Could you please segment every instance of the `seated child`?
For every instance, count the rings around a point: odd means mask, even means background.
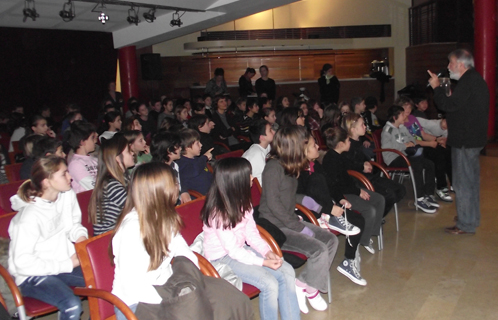
[[[379,175],[381,174],[375,168],[374,169],[365,155],[362,150],[364,148],[359,138],[365,135],[366,129],[363,118],[361,118],[358,114],[350,113],[343,118],[343,127],[348,133],[350,144],[349,151],[343,152],[342,154],[347,160],[346,162],[348,170],[352,170],[360,172],[368,178],[373,185],[376,192],[384,196],[385,200],[385,204],[384,217],[391,210],[395,203],[401,201],[406,194],[406,188],[401,184],[395,181]]]
[[[190,129],[185,129],[180,132],[180,136],[182,148],[182,153],[181,157],[177,162],[184,190],[194,190],[199,192],[204,195],[208,192],[210,186],[212,181],[212,174],[208,171],[207,162],[212,159],[211,149],[202,155],[201,154],[202,145],[200,142],[200,136],[197,131]]]
[[[140,311],[139,304],[147,304],[147,310],[157,310],[175,304],[185,305],[185,299],[191,302],[189,306],[195,311],[200,308],[205,311],[205,319],[252,319],[253,313],[249,299],[225,280],[202,276],[198,271],[199,261],[180,233],[182,226],[182,220],[174,208],[178,198],[178,189],[173,171],[168,165],[158,162],[141,164],[136,168],[128,189],[129,195],[112,239],[112,250],[115,268],[112,293],[118,297],[134,312]],[[183,270],[174,269],[177,260],[186,261],[185,267],[194,268],[200,279],[193,279],[200,281],[206,287],[184,287],[192,290],[202,290],[205,295],[183,296],[182,292],[175,294],[182,300],[164,301],[154,286],[162,286],[163,290],[181,291],[167,281]],[[168,308],[176,320],[183,316],[190,319],[188,310],[180,308]],[[117,320],[126,319],[120,311],[116,309]],[[191,278],[185,276],[184,281],[190,283]],[[192,297],[202,298],[202,302]],[[181,275],[190,275],[190,271]],[[166,306],[157,306],[166,302]],[[139,319],[150,319],[143,316]]]
[[[416,190],[418,198],[415,205],[423,211],[427,213],[435,213],[437,208],[435,205],[439,206],[432,196],[435,188],[435,168],[434,163],[423,156],[415,156],[409,157],[415,180]],[[416,147],[415,139],[404,125],[406,121],[406,115],[405,111],[402,107],[394,105],[389,108],[388,113],[388,120],[382,132],[381,139],[381,144],[383,149],[395,149],[402,152],[406,155],[407,148]],[[387,165],[395,167],[408,167],[403,158],[392,152],[382,152],[383,158]]]
[[[228,158],[219,160],[214,171],[214,180],[208,193],[201,214],[204,225],[204,251],[207,259],[228,265],[243,282],[250,284],[261,290],[259,302],[260,308],[260,316],[262,320],[278,320],[279,309],[282,319],[300,319],[300,312],[296,295],[294,269],[278,255],[271,251],[268,245],[261,237],[254,221],[251,200],[251,187],[252,183],[251,166],[247,160],[242,158]]]
[[[329,149],[323,160],[323,166],[328,187],[331,197],[336,201],[346,198],[351,205],[352,209],[358,211],[364,217],[365,223],[360,243],[369,253],[374,254],[375,252],[371,238],[380,234],[380,230],[385,206],[385,199],[381,194],[357,187],[355,182],[351,176],[347,173],[347,160],[341,154],[348,151],[350,146],[350,141],[345,130],[339,127],[327,129],[324,133],[326,144]]]
[[[272,128],[270,124],[265,120],[258,120],[250,127],[249,131],[251,135],[251,139],[255,143],[241,156],[246,159],[251,163],[252,171],[252,176],[258,179],[259,184],[262,185],[262,175],[266,162],[267,157],[271,149],[270,145],[273,139],[275,133]]]
[[[95,127],[93,125],[82,120],[71,122],[70,129],[66,132],[65,139],[68,144],[74,152],[74,154],[69,162],[68,169],[72,177],[72,188],[77,193],[93,189],[95,186],[98,162],[96,157],[90,155],[95,149],[96,144],[95,139],[97,135]]]

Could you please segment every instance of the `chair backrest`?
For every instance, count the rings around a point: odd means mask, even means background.
[[[15,164],[16,162],[15,157],[17,153],[15,152],[8,152],[8,154],[9,160],[11,164]]]
[[[108,253],[108,249],[112,235],[112,230],[103,234],[75,244],[77,254],[79,258],[85,281],[87,287],[95,289],[99,289],[111,292],[114,276],[114,265],[112,265]],[[106,319],[114,315],[114,306],[108,302],[96,298],[88,297],[91,319]]]
[[[327,149],[325,141],[323,138],[322,134],[321,134],[320,130],[312,130],[311,135],[315,138],[316,142],[316,143],[320,148],[321,149]]]
[[[5,165],[4,167],[6,176],[9,181],[9,182],[13,182],[21,180],[20,173],[21,168],[23,163],[14,163],[16,164]]]
[[[18,212],[12,212],[8,213],[0,215],[0,237],[5,238],[10,238],[8,231],[9,226],[11,221],[13,218],[17,213]]]
[[[16,194],[20,186],[25,180],[20,180],[13,182],[9,183],[0,185],[0,206],[4,211],[5,212],[10,212],[15,211],[11,209],[10,197],[11,197]]]
[[[205,201],[205,197],[203,197],[186,203],[182,205],[176,207],[176,210],[182,219],[184,224],[184,226],[181,233],[188,245],[191,245],[197,236],[202,232],[203,224],[200,215],[201,210],[204,205]]]
[[[242,157],[244,150],[240,149],[235,151],[234,151],[223,154],[218,155],[215,157],[217,161],[218,160],[226,158],[235,157]]]
[[[88,233],[89,237],[93,237],[93,225],[90,221],[89,218],[88,209],[90,201],[90,200],[93,190],[89,190],[87,191],[81,192],[77,194],[77,199],[82,213],[81,222],[84,227],[88,230]]]
[[[262,189],[257,178],[253,178],[253,184],[251,188],[251,200],[253,207],[255,207],[259,206],[261,198],[262,193]]]
[[[13,152],[17,154],[18,153],[22,153],[22,150],[20,148],[20,141],[13,141],[12,144],[13,148]]]

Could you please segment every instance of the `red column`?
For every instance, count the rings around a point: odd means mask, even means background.
[[[474,0],[474,53],[476,70],[481,73],[484,79],[487,83],[490,95],[490,103],[488,125],[488,139],[492,139],[495,134],[495,91],[496,73],[495,69],[496,57],[496,0]]]
[[[133,96],[138,98],[139,94],[138,85],[138,72],[136,54],[136,50],[135,46],[127,46],[119,49],[119,64],[120,68],[121,88],[123,96],[125,103],[123,112],[124,111],[125,113],[128,109],[126,102],[129,98]]]

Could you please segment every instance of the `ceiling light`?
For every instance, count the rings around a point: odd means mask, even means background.
[[[64,22],[68,22],[73,20],[75,16],[75,7],[72,1],[70,0],[68,2],[63,4],[63,9],[59,12],[59,16],[61,17]]]
[[[133,6],[128,10],[128,14],[127,21],[131,24],[133,24],[138,25],[138,24],[140,21],[138,14],[139,9],[138,7],[136,11]]]
[[[177,10],[174,14],[173,12],[171,23],[170,21],[170,26],[174,27],[175,26],[181,27],[182,23],[181,18],[185,13],[185,12],[181,15],[179,15],[179,11]]]
[[[143,16],[146,22],[151,23],[156,19],[155,14],[156,9],[154,7],[147,12],[143,13]]]
[[[31,18],[34,21],[36,21],[36,18],[39,17],[39,13],[38,15],[35,8],[35,4],[34,0],[25,0],[25,5],[23,10],[23,14],[24,18],[23,17],[23,22],[26,22],[27,18]]]
[[[98,18],[99,22],[100,20],[102,24],[105,24],[108,19],[109,21],[109,17],[103,12],[101,12]]]

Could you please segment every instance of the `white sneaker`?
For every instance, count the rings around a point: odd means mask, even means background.
[[[451,202],[453,201],[452,197],[448,194],[448,189],[446,188],[442,189],[440,189],[436,190],[436,193],[440,199],[446,202]]]
[[[373,247],[373,241],[371,238],[368,246],[363,246],[369,253],[374,254],[375,254],[375,249]]]
[[[318,290],[315,294],[311,295],[307,293],[306,292],[306,296],[310,304],[315,310],[320,311],[325,311],[328,307],[328,306],[326,302],[321,296],[321,295],[319,291]]]
[[[308,307],[306,303],[306,293],[305,288],[300,287],[296,285],[295,287],[296,289],[296,294],[300,311],[305,314],[307,314],[309,311]]]

